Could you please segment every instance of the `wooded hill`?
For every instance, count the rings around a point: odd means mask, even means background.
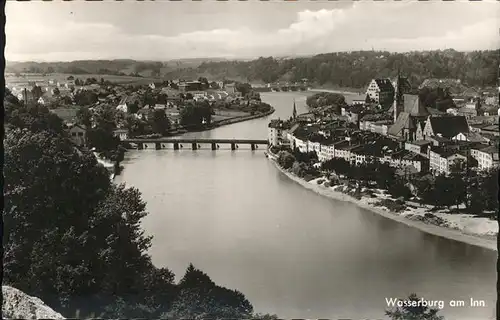
[[[85,73],[110,74],[136,74],[172,79],[184,78],[193,79],[203,76],[213,80],[229,79],[255,83],[256,82],[297,81],[305,78],[317,85],[329,85],[339,87],[364,88],[372,78],[396,77],[398,68],[408,77],[413,87],[418,87],[426,78],[439,78],[460,79],[464,86],[495,86],[498,78],[498,67],[500,63],[500,50],[461,52],[449,49],[445,50],[401,53],[394,53],[382,51],[363,51],[320,54],[311,57],[285,58],[262,57],[251,61],[231,61],[223,59],[192,59],[163,62],[143,62],[131,60],[115,60],[81,61],[50,63],[38,63],[32,62],[7,64],[6,72],[51,72],[80,74]]]

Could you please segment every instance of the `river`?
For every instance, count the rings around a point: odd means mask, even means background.
[[[384,319],[385,298],[405,297],[413,292],[429,300],[465,300],[466,307],[446,308],[440,312],[449,319],[493,319],[496,294],[496,252],[430,235],[359,208],[353,204],[331,200],[306,190],[282,174],[265,157],[262,150],[226,150],[210,151],[209,147],[201,150],[144,150],[127,152],[123,173],[115,181],[140,188],[150,213],[143,221],[143,227],[154,239],[150,252],[155,265],[168,267],[180,278],[190,262],[208,274],[217,284],[242,291],[253,305],[256,312],[274,313],[283,318],[357,318]],[[276,113],[268,117],[217,128],[211,131],[185,134],[192,137],[209,138],[267,138],[267,124],[271,118],[290,118],[294,99],[299,113],[305,112],[305,93],[261,93],[263,100],[275,107]],[[485,301],[487,307],[469,307],[470,298]]]

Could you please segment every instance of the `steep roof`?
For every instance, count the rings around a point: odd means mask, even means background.
[[[401,112],[398,117],[396,121],[388,130],[388,135],[395,136],[400,136],[401,132],[405,129],[413,129],[415,128],[415,124],[413,120],[408,112]]]
[[[425,106],[421,103],[418,95],[414,95],[406,94],[404,96],[404,110],[410,114],[411,116],[420,117],[428,116],[429,112]]]
[[[445,116],[443,117],[430,117],[431,126],[433,131],[435,135],[440,134],[444,137],[449,138],[456,136],[459,133],[469,133],[469,127],[466,118],[463,116]]]
[[[386,91],[384,92],[390,91],[394,91],[394,88],[390,80],[388,79],[374,79],[380,90],[381,91]]]

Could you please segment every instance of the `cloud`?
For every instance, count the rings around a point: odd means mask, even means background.
[[[89,22],[55,19],[38,23],[36,14],[23,15],[7,21],[6,28],[7,37],[6,56],[8,60],[59,60],[124,58],[147,59],[162,59],[200,57],[240,57],[303,54],[315,54],[324,52],[358,50],[381,49],[392,51],[453,48],[461,50],[490,49],[500,47],[498,30],[500,26],[499,3],[471,6],[444,4],[407,2],[390,4],[378,2],[364,3],[357,2],[349,8],[336,8],[295,12],[295,19],[286,26],[265,32],[246,25],[236,28],[221,28],[178,33],[174,35],[165,35],[160,28],[149,34],[130,33],[116,25],[104,22]],[[196,21],[200,26],[204,21]],[[140,24],[140,20],[131,23]]]

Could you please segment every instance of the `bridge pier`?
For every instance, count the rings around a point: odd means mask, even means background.
[[[161,148],[162,148],[160,143],[156,142],[158,143],[155,143],[155,150],[161,150]]]
[[[231,143],[231,149],[232,151],[236,150],[236,144],[235,143]]]
[[[175,150],[179,150],[179,143],[178,142],[174,142],[173,145],[173,149]]]
[[[197,150],[198,148],[198,147],[197,143],[192,143],[192,150]]]
[[[252,151],[255,150],[256,146],[256,145],[252,143],[251,145],[251,149]]]
[[[211,150],[216,150],[217,148],[217,147],[216,143],[211,143]]]
[[[144,147],[143,143],[138,143],[137,147],[138,145],[138,150],[143,150],[144,148]]]

